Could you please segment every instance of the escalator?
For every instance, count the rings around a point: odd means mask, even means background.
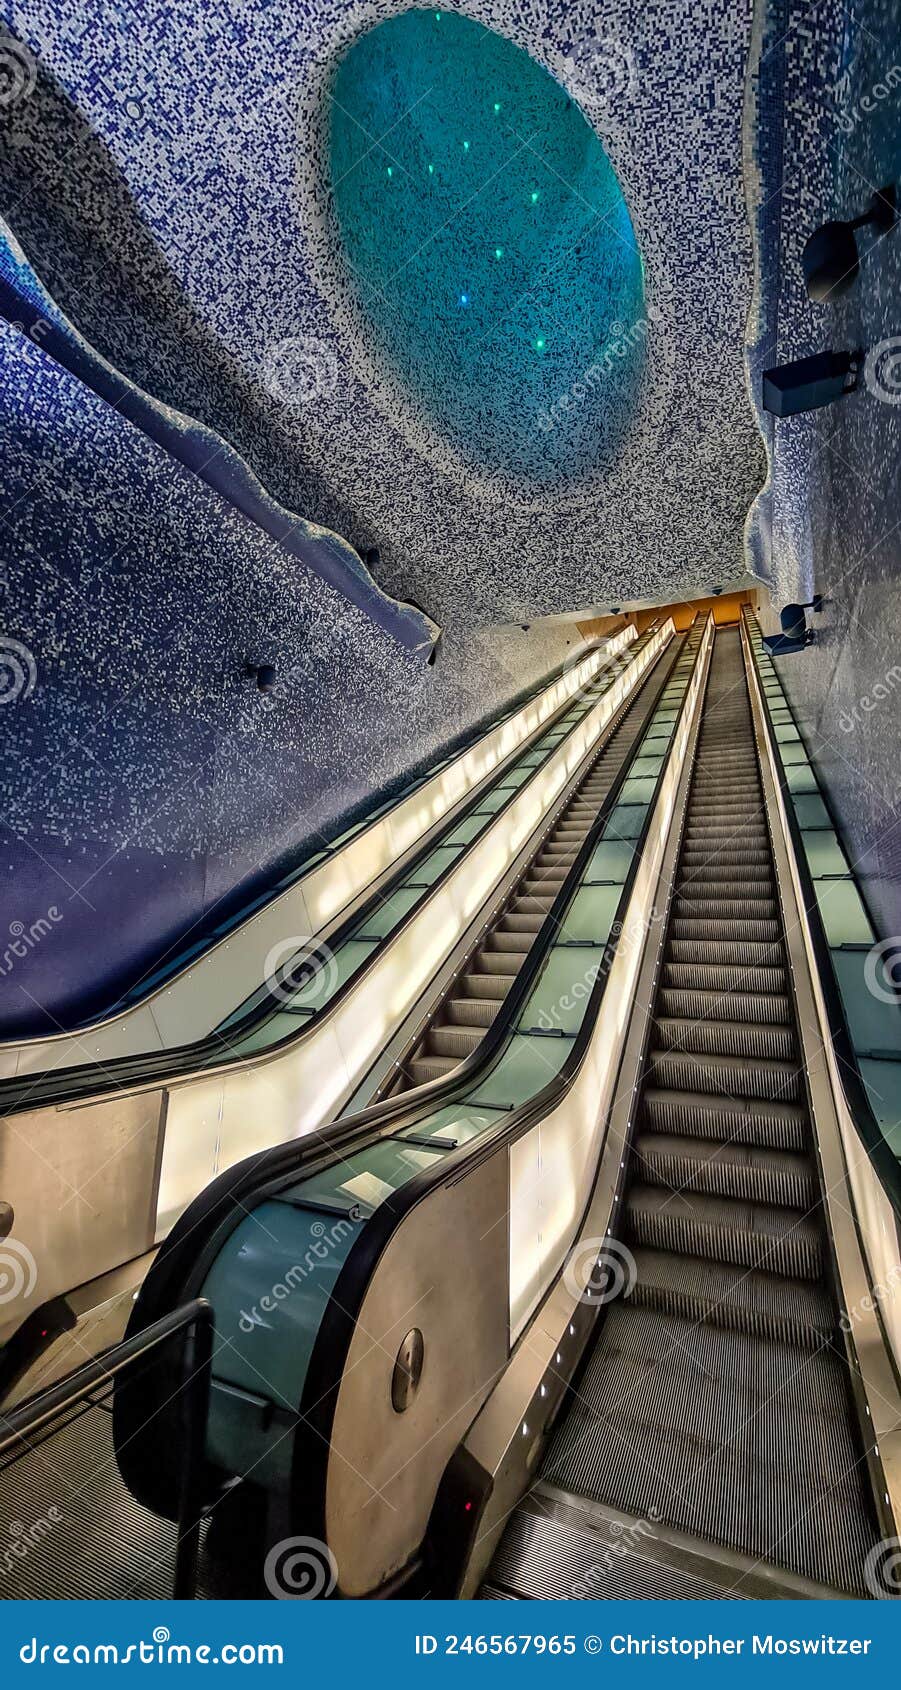
[[[482,1593],[507,1597],[748,1595],[748,1576],[757,1561],[837,1594],[866,1597],[865,1562],[879,1535],[849,1393],[779,905],[738,631],[718,633],[651,1028],[619,1235],[627,1253],[629,1292],[611,1305],[530,1498],[511,1518]],[[686,1536],[681,1555],[654,1561],[648,1549],[650,1522]],[[631,1556],[598,1556],[611,1522],[634,1537]],[[717,1571],[686,1576],[686,1561],[704,1545]],[[722,1563],[712,1545],[738,1557],[724,1591]]]
[[[605,800],[616,783],[672,669],[679,646],[661,661],[649,682],[621,714],[584,777],[548,831],[534,857],[512,887],[439,1004],[431,1010],[426,1031],[418,1035],[410,1053],[399,1063],[400,1074],[389,1095],[395,1095],[444,1077],[476,1050],[495,1018],[548,915]]]
[[[654,698],[672,661],[672,623],[651,627],[602,667],[589,659],[588,675],[511,755],[503,756],[466,798],[404,854],[392,873],[338,916],[327,942],[292,955],[298,939],[284,939],[285,967],[266,971],[267,978],[209,1037],[117,1059],[0,1080],[0,1109],[18,1122],[7,1138],[0,1198],[14,1209],[16,1238],[42,1266],[40,1282],[0,1309],[0,1334],[9,1341],[0,1353],[0,1398],[15,1384],[37,1356],[76,1322],[66,1300],[76,1291],[89,1312],[108,1294],[108,1277],[125,1264],[135,1264],[132,1288],[141,1281],[147,1258],[184,1208],[217,1173],[244,1156],[327,1128],[361,1088],[368,1100],[379,1079],[373,1068],[414,1015],[429,1014],[436,996],[443,996],[455,949],[472,943],[486,903],[504,897],[507,880],[520,875],[588,764],[599,775],[612,732],[618,746],[629,740],[622,718],[647,683]],[[87,1229],[69,1197],[72,1188],[104,1194],[112,1176],[117,1200],[103,1203],[102,1222]],[[502,963],[481,991],[502,997],[510,982]],[[338,909],[348,887],[337,863],[334,897]],[[47,1184],[47,1165],[67,1171],[55,1189]],[[229,964],[237,982],[243,953],[237,945]],[[202,971],[195,996],[206,997]]]
[[[202,1594],[274,1595],[261,1570],[297,1536],[328,1554],[340,1594],[499,1599],[777,1599],[873,1596],[872,1559],[894,1530],[889,1472],[868,1420],[871,1385],[848,1338],[847,1251],[824,1195],[825,1106],[810,1065],[810,1027],[786,907],[786,854],[774,828],[772,776],[760,758],[739,632],[706,623],[673,644],[614,727],[609,764],[595,762],[549,827],[539,853],[549,889],[512,887],[434,1014],[437,1028],[461,1026],[447,1011],[462,1002],[488,1003],[467,1051],[416,1043],[414,1061],[445,1060],[421,1084],[334,1125],[322,1141],[284,1144],[223,1173],[180,1219],[143,1286],[129,1326],[132,1341],[193,1298],[207,1298],[216,1318],[205,1448]],[[116,1391],[112,1421],[86,1414],[65,1458],[103,1473],[99,1511],[116,1519],[120,1543],[170,1543],[178,1515],[181,1366],[174,1358],[156,1375]],[[115,1549],[95,1541],[104,1595],[154,1594],[156,1586]],[[51,1572],[34,1556],[25,1594],[67,1595],[66,1545],[56,1538]],[[42,1462],[19,1464],[30,1511],[41,1508]],[[571,1267],[590,1245],[592,1273],[577,1285]],[[481,978],[499,980],[499,998],[479,996]],[[595,815],[572,811],[589,792]]]

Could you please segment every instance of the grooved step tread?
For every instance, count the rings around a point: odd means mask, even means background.
[[[798,1104],[750,1099],[733,1104],[722,1098],[647,1086],[642,1095],[640,1115],[643,1125],[651,1130],[722,1141],[731,1139],[739,1143],[774,1149],[799,1150],[805,1149],[807,1120],[806,1110]]]
[[[863,1565],[877,1536],[861,1485],[859,1457],[850,1434],[842,1364],[828,1346],[800,1350],[768,1338],[665,1314],[630,1302],[613,1305],[580,1384],[578,1401],[554,1438],[543,1473],[545,1481],[640,1518],[655,1517],[671,1527],[853,1594],[866,1596]]]
[[[683,1192],[676,1195],[647,1185],[634,1185],[629,1192],[625,1212],[627,1235],[641,1245],[791,1277],[817,1281],[824,1268],[821,1232],[816,1220],[802,1211],[758,1203]]]
[[[836,1317],[830,1298],[821,1286],[737,1267],[645,1249],[634,1250],[636,1277],[627,1302],[679,1317],[693,1324],[702,1321],[805,1347],[816,1347],[832,1339]]]
[[[668,1191],[708,1194],[758,1204],[789,1207],[805,1212],[818,1202],[819,1192],[811,1163],[805,1155],[725,1142],[720,1144],[666,1134],[640,1134],[634,1142],[635,1176],[646,1185],[659,1186]]]

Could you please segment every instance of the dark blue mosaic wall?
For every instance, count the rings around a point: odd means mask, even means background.
[[[533,55],[586,114],[622,187],[643,264],[644,305],[636,322],[588,323],[584,371],[612,346],[610,395],[640,342],[644,355],[619,448],[552,492],[508,458],[474,463],[380,347],[341,256],[331,185],[329,88],[341,57],[361,33],[403,9],[387,0],[368,5],[123,4],[99,24],[82,0],[38,0],[7,15],[23,48],[6,45],[0,67],[25,68],[0,88],[0,211],[43,283],[85,340],[134,384],[224,437],[282,505],[359,547],[380,546],[379,578],[390,594],[419,601],[446,631],[437,666],[426,669],[13,330],[0,332],[4,489],[0,545],[2,625],[14,685],[21,646],[35,669],[0,715],[4,893],[0,931],[60,907],[65,917],[0,987],[0,1031],[63,1021],[104,1002],[224,901],[266,885],[316,836],[546,671],[566,650],[564,629],[518,630],[542,614],[694,594],[742,573],[744,517],[762,479],[762,453],[742,367],[751,294],[751,245],[744,202],[742,117],[750,19],[725,0],[606,9],[541,0],[470,4],[465,14]],[[575,353],[553,403],[551,463],[570,469],[559,441],[590,442],[591,382],[569,384]],[[244,656],[276,660],[284,685],[269,708],[238,676]]]

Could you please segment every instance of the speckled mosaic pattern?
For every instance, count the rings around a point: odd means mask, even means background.
[[[763,603],[760,620],[768,632],[777,626],[777,607],[822,590],[832,601],[815,621],[817,644],[780,664],[780,674],[836,809],[851,856],[862,874],[876,923],[885,936],[901,934],[901,880],[899,658],[901,651],[901,510],[898,469],[901,453],[901,231],[881,238],[866,229],[859,238],[861,271],[853,291],[829,307],[807,300],[800,261],[805,239],[823,220],[862,213],[875,190],[898,176],[901,126],[901,18],[892,0],[872,0],[852,13],[837,4],[783,0],[767,8],[767,99],[760,131],[764,247],[779,290],[770,289],[757,369],[826,347],[867,349],[870,355],[860,391],[827,409],[771,424],[773,475],[764,560],[773,583],[773,604]],[[766,141],[774,97],[785,114],[783,145]]]
[[[89,342],[147,392],[225,436],[280,503],[361,547],[379,544],[378,577],[389,593],[418,601],[446,631],[437,667],[423,669],[40,354],[3,330],[4,521],[0,528],[3,634],[32,653],[37,677],[25,700],[3,716],[2,795],[9,882],[0,926],[36,920],[57,903],[66,917],[0,985],[0,1028],[40,1022],[40,1004],[62,1020],[118,988],[240,885],[265,883],[322,827],[382,789],[565,655],[565,629],[517,632],[537,614],[694,594],[740,573],[744,516],[763,476],[763,454],[741,371],[752,256],[741,179],[742,96],[751,17],[725,0],[610,7],[482,0],[461,10],[532,53],[579,101],[600,136],[626,198],[645,268],[645,361],[632,419],[615,460],[561,493],[473,469],[451,440],[420,427],[409,391],[379,355],[337,258],[327,165],[329,77],[358,32],[402,10],[395,2],[281,7],[124,4],[98,24],[81,0],[39,0],[7,14],[46,67],[24,93],[0,109],[0,208],[51,294]],[[277,660],[284,686],[268,707],[237,675],[245,656]],[[561,416],[585,399],[562,391]]]

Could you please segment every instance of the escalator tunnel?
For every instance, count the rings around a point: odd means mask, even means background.
[[[316,1139],[280,1145],[225,1171],[179,1219],[142,1285],[128,1327],[132,1340],[196,1297],[213,1306],[214,1339],[202,1466],[199,1595],[478,1596],[483,1599],[874,1597],[873,1565],[897,1529],[901,1411],[893,1325],[873,1292],[872,1216],[894,1262],[899,1206],[887,1160],[845,1134],[804,919],[774,746],[747,626],[715,628],[709,619],[673,641],[552,820],[535,861],[516,875],[375,1104]],[[101,1594],[153,1594],[179,1515],[186,1358],[171,1350],[149,1374],[120,1376],[114,1397],[67,1421],[53,1459],[106,1475],[102,1516],[117,1528],[96,1544]],[[0,1482],[39,1508],[40,1451],[29,1450],[0,1471]],[[324,1572],[315,1589],[289,1587],[299,1543],[312,1547]]]

